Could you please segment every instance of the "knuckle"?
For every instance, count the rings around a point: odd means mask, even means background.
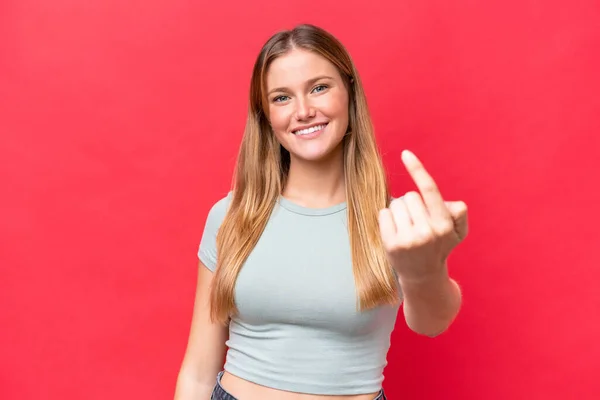
[[[417,192],[413,191],[408,191],[403,197],[404,201],[411,204],[417,201],[420,197],[420,196]]]
[[[438,190],[436,185],[434,182],[430,181],[422,184],[422,190],[429,192],[434,192]]]
[[[396,198],[391,201],[389,207],[391,208],[395,207],[394,208],[401,204],[402,200],[402,197],[398,198]]]
[[[405,240],[398,238],[396,238],[390,245],[388,251],[395,252],[401,252],[409,249],[410,247],[410,241]]]
[[[420,244],[425,243],[433,239],[433,233],[429,226],[425,226],[418,227],[416,230],[416,241]]]
[[[437,236],[446,236],[453,232],[454,228],[454,226],[452,222],[448,221],[445,221],[437,225],[436,232]]]

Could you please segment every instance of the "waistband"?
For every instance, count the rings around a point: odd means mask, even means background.
[[[221,385],[221,380],[224,370],[218,373],[215,386],[214,387],[211,395],[210,400],[239,400],[233,396],[224,389]],[[383,389],[382,389],[373,400],[387,400],[387,398]]]

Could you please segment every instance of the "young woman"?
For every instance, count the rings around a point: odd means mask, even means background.
[[[381,385],[391,335],[401,303],[408,326],[420,334],[434,336],[448,328],[458,312],[462,300],[458,285],[449,277],[446,261],[451,250],[465,237],[467,230],[466,206],[461,202],[444,202],[433,180],[412,152],[403,151],[403,162],[420,190],[391,200],[362,85],[353,62],[341,43],[325,30],[307,24],[272,36],[261,50],[252,73],[249,113],[231,192],[215,203],[208,215],[200,245],[197,290],[188,345],[178,379],[175,396],[177,400],[217,399],[222,400],[359,400],[386,399]]]

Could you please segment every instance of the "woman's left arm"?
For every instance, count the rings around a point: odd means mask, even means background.
[[[417,333],[431,337],[435,337],[447,330],[458,314],[462,300],[461,290],[457,282],[449,277],[446,265],[438,274],[419,280],[404,280],[399,279],[404,297],[403,309],[406,322],[410,329]]]

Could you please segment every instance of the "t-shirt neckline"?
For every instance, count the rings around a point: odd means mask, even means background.
[[[280,194],[278,201],[281,206],[289,211],[299,214],[303,215],[314,216],[320,216],[332,214],[343,210],[347,208],[347,202],[339,203],[328,207],[320,208],[314,208],[302,206],[289,200],[281,195]]]

